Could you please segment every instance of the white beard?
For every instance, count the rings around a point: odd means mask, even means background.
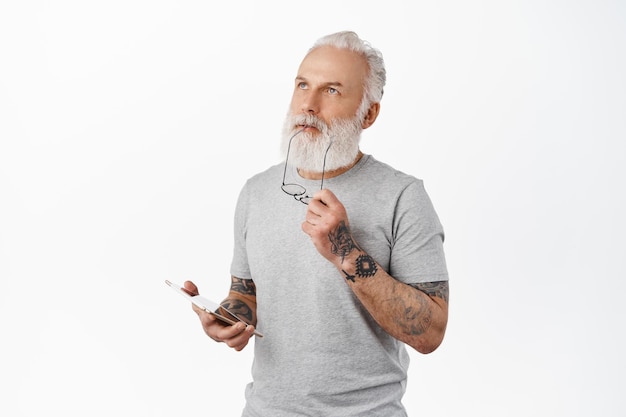
[[[294,116],[288,114],[283,125],[282,146],[282,153],[286,158],[289,151],[288,160],[289,164],[303,170],[314,172],[332,171],[350,165],[358,155],[360,138],[362,130],[361,122],[362,118],[359,114],[351,119],[340,119],[334,120],[328,125],[315,116],[303,114]],[[315,136],[310,132],[300,132],[299,125],[308,125],[316,127],[320,133]],[[292,137],[291,144],[289,147],[289,142]]]

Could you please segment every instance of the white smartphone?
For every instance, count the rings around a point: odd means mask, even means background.
[[[234,314],[218,304],[200,295],[191,295],[183,289],[183,287],[168,280],[164,280],[166,284],[175,291],[190,301],[195,305],[205,311],[211,314],[221,321],[229,325],[233,325],[239,322],[245,322],[239,318]],[[232,318],[224,316],[218,312],[220,307],[233,317]],[[254,335],[259,337],[263,337],[263,335],[255,330]]]

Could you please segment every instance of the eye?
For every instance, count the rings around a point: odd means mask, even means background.
[[[307,87],[307,86],[306,82],[302,81],[297,83],[297,88],[300,89],[306,89]]]
[[[334,95],[339,94],[339,91],[336,89],[332,87],[329,87],[327,91],[330,93],[328,94]]]

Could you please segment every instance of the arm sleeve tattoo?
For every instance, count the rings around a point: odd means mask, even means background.
[[[231,284],[231,290],[238,293],[245,295],[256,296],[256,287],[254,281],[250,279],[244,279],[233,277]]]
[[[248,304],[240,300],[231,298],[228,298],[222,302],[222,306],[234,314],[239,318],[249,323],[253,321],[254,317],[254,313]],[[239,293],[246,296],[256,296],[256,287],[253,280],[249,279],[241,279],[233,276],[231,283],[231,291]]]
[[[443,299],[447,304],[449,297],[449,288],[448,281],[437,281],[435,282],[429,282],[421,283],[409,284],[410,286],[419,290],[432,297],[434,296]]]

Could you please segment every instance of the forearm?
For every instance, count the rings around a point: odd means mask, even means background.
[[[448,316],[447,293],[447,281],[440,289],[435,286],[431,289],[411,286],[397,280],[384,271],[371,257],[361,250],[354,250],[335,264],[344,277],[347,283],[364,306],[380,326],[391,335],[409,345],[421,353],[429,353],[435,350],[442,342],[446,329]]]
[[[228,296],[220,304],[230,312],[249,324],[256,326],[257,322],[256,309],[256,288],[254,282],[250,280],[241,279],[233,276],[231,279],[231,287]]]
[[[442,342],[445,332],[448,314],[447,297],[447,282],[442,280],[441,291],[422,288],[418,284],[417,288],[400,282],[391,276],[353,240],[345,208],[331,191],[324,189],[315,194],[314,199],[310,201],[305,220],[302,225],[302,229],[311,239],[319,253],[333,264],[340,272],[359,300],[381,327],[391,335],[411,346],[421,353],[429,353],[435,350]]]

